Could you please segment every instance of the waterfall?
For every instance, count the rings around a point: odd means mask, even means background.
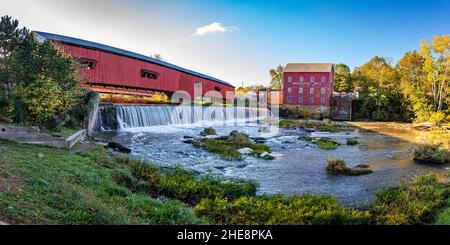
[[[252,123],[258,119],[262,119],[271,117],[271,111],[265,108],[233,107],[213,107],[191,106],[141,106],[117,105],[102,108],[99,119],[102,123],[101,128],[110,130],[156,126],[167,125],[221,125],[225,126],[230,125],[236,125]]]

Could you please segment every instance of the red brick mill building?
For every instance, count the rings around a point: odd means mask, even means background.
[[[288,63],[285,68],[283,77],[284,83],[283,93],[284,97],[283,102],[283,107],[289,111],[303,116],[322,117],[329,118],[331,114],[331,110],[334,81],[334,65],[330,63]]]

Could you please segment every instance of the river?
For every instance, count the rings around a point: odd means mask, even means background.
[[[373,198],[375,193],[383,188],[394,186],[418,176],[431,172],[437,172],[446,171],[447,166],[430,166],[417,164],[413,161],[410,153],[413,139],[420,134],[409,130],[378,123],[368,123],[356,126],[370,128],[381,133],[356,130],[350,133],[312,133],[312,136],[327,136],[343,144],[333,151],[323,150],[307,142],[298,140],[299,135],[305,135],[306,132],[295,130],[272,129],[272,133],[261,135],[268,126],[262,124],[258,124],[247,118],[244,123],[230,125],[214,122],[207,125],[197,122],[193,124],[157,125],[138,127],[123,127],[119,130],[98,132],[95,137],[119,142],[133,149],[132,155],[147,159],[156,164],[167,166],[174,166],[178,165],[192,170],[201,174],[212,173],[220,176],[256,180],[260,186],[257,194],[274,194],[281,193],[289,195],[307,193],[322,193],[336,195],[340,202],[348,206],[364,206]],[[182,142],[185,137],[198,137],[203,128],[213,125],[219,135],[227,135],[234,130],[248,133],[250,136],[267,138],[266,144],[270,146],[276,159],[271,161],[252,157],[248,157],[241,161],[226,161],[215,155]],[[370,165],[374,171],[372,174],[359,176],[335,176],[327,174],[325,170],[328,157],[336,157],[343,158],[349,167],[364,163]],[[348,146],[344,144],[348,137],[358,137],[361,143],[355,146]]]

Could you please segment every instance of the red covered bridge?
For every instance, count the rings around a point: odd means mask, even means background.
[[[152,95],[154,91],[164,92],[169,95],[177,91],[185,91],[190,95],[191,99],[195,99],[194,92],[194,87],[202,86],[202,96],[209,91],[215,91],[216,96],[219,93],[225,98],[227,91],[234,92],[234,86],[224,81],[193,71],[162,61],[139,54],[101,44],[75,38],[54,34],[42,32],[34,32],[39,40],[50,40],[60,47],[68,54],[75,58],[85,67],[80,71],[84,78],[83,85],[97,92],[133,95]],[[213,92],[209,97],[216,97]]]

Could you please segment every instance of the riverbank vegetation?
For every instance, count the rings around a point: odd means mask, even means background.
[[[0,220],[13,224],[277,224],[418,224],[445,223],[448,219],[448,200],[450,196],[450,179],[448,175],[429,175],[417,178],[414,182],[381,191],[370,205],[362,210],[343,207],[333,196],[307,194],[298,196],[270,195],[256,196],[257,184],[250,181],[227,179],[206,175],[200,176],[190,171],[175,167],[160,167],[145,161],[121,155],[110,155],[104,148],[94,147],[84,153],[71,154],[63,150],[39,146],[19,144],[1,140],[0,148]]]
[[[428,164],[443,164],[450,163],[450,132],[445,129],[439,128],[433,130],[422,136],[417,139],[414,147],[413,152],[414,160],[419,163]]]
[[[0,59],[0,117],[5,121],[12,121],[17,124],[35,126],[53,131],[59,131],[65,128],[81,128],[85,118],[96,99],[96,94],[80,88],[81,78],[77,72],[81,65],[49,41],[39,41],[32,32],[25,28],[19,28],[19,22],[8,16],[2,16],[0,23],[0,48],[1,52]]]

